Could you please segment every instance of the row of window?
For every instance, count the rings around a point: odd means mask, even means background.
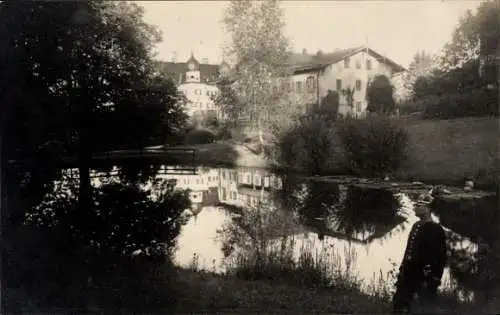
[[[219,179],[219,177],[217,176],[208,176],[208,183],[213,182],[217,182]],[[195,178],[196,185],[197,184],[205,184],[203,178]],[[187,178],[185,178],[184,177],[183,182],[185,185],[191,184],[191,179]]]
[[[304,92],[306,91],[313,92],[316,90],[317,86],[316,78],[314,76],[310,76],[304,81],[295,81],[295,83],[291,80],[288,81],[283,79],[279,79],[278,81],[279,89],[283,91],[286,90],[291,93],[294,89],[297,92]]]
[[[216,91],[213,91],[207,90],[206,93],[207,96],[214,96],[216,93]],[[202,95],[202,90],[200,89],[195,89],[194,92],[195,95]]]
[[[201,108],[199,109],[203,108],[203,103],[201,102],[192,102],[192,107],[197,108]],[[215,108],[215,104],[211,102],[206,102],[205,104],[205,108],[212,109],[210,108]]]
[[[350,69],[350,63],[351,65],[350,58],[348,57],[344,59],[344,68],[348,69],[349,67]],[[366,60],[365,65],[367,70],[371,70],[372,68],[372,61],[370,60]],[[356,69],[361,69],[361,62],[358,60],[356,60],[355,65]]]
[[[297,92],[307,92],[305,91],[313,92],[316,90],[317,86],[316,80],[313,76],[309,76],[305,82],[301,81],[295,81],[295,83],[291,81],[288,82],[287,87],[285,84],[287,83],[283,80],[279,81],[280,89],[284,90],[286,87],[288,90],[288,92],[296,91]],[[361,91],[362,87],[362,80],[357,79],[355,83],[355,91]],[[343,87],[342,80],[337,78],[336,83],[336,90],[340,91]]]
[[[357,91],[361,91],[362,87],[362,81],[358,79],[357,78],[355,85],[355,90]],[[342,90],[342,81],[341,79],[337,79],[336,82],[336,90],[338,91]]]

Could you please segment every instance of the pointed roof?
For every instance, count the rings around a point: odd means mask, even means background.
[[[219,75],[219,65],[213,64],[207,64],[201,63],[195,58],[192,52],[190,58],[185,62],[168,62],[158,61],[158,65],[160,70],[166,75],[170,77],[176,84],[183,84],[186,80],[186,73],[188,70],[188,63],[193,61],[197,64],[197,68],[200,73],[200,82],[206,83],[207,82],[212,83],[216,81]]]
[[[317,54],[313,55],[300,53],[294,53],[290,55],[287,64],[294,73],[304,71],[309,71],[321,69],[327,66],[341,61],[360,52],[365,51],[377,59],[382,61],[390,66],[394,71],[396,73],[407,70],[406,69],[392,60],[378,53],[372,49],[366,46],[359,46],[351,48],[343,49],[330,53]]]
[[[187,64],[191,62],[196,62],[194,63],[199,64],[198,60],[195,58],[193,53],[191,50],[191,54],[189,58],[186,63]]]

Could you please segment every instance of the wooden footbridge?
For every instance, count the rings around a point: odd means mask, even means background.
[[[190,148],[168,147],[157,146],[159,147],[151,147],[140,149],[119,150],[111,151],[100,154],[93,155],[90,164],[91,170],[108,170],[111,172],[105,171],[111,175],[117,171],[113,170],[119,167],[139,167],[145,165],[153,165],[160,166],[159,170],[159,174],[196,174],[196,150]],[[63,159],[61,167],[65,169],[73,169],[78,168],[78,161],[76,157],[72,157]]]

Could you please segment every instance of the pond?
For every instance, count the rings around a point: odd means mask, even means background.
[[[232,253],[244,251],[248,243],[239,238],[256,237],[255,228],[251,220],[244,220],[259,213],[259,222],[270,246],[279,246],[279,242],[284,236],[293,238],[293,255],[296,259],[304,250],[309,251],[317,258],[319,253],[334,252],[338,268],[352,270],[364,284],[363,288],[368,292],[369,285],[381,279],[388,288],[394,285],[388,274],[391,270],[396,271],[402,259],[411,226],[418,220],[413,210],[413,200],[407,193],[398,193],[385,189],[368,189],[353,185],[278,175],[262,169],[242,168],[216,168],[198,167],[195,174],[161,174],[158,178],[176,180],[178,189],[191,189],[192,215],[178,238],[178,246],[174,260],[179,266],[190,267],[195,263],[200,268],[216,272],[227,272]],[[474,256],[477,251],[476,234],[486,226],[485,222],[470,223],[471,217],[464,216],[458,217],[447,215],[446,205],[433,209],[433,219],[443,225],[448,236],[449,262],[444,272],[442,289],[454,288],[461,296],[470,298],[480,285],[474,281]],[[446,222],[440,222],[442,218],[446,218]],[[471,230],[464,229],[467,225]],[[460,231],[455,231],[456,226]]]

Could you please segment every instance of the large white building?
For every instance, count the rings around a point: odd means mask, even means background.
[[[186,108],[186,113],[190,116],[197,114],[206,114],[211,112],[216,115],[220,115],[220,110],[215,105],[212,98],[218,91],[216,84],[221,77],[229,71],[229,66],[224,61],[220,65],[210,64],[206,61],[200,63],[192,53],[190,57],[185,63],[179,63],[174,61],[161,63],[161,70],[174,81],[178,88],[186,97],[188,101]]]
[[[339,114],[345,114],[350,113],[356,115],[364,113],[367,107],[366,90],[369,83],[376,75],[386,75],[390,80],[394,76],[406,70],[397,63],[367,47],[361,46],[353,48],[338,50],[332,53],[319,53],[312,55],[305,52],[291,55],[288,62],[290,76],[277,84],[282,88],[286,88],[291,93],[298,93],[305,96],[306,102],[304,111],[321,104],[321,100],[327,95],[329,90],[339,92]],[[346,96],[340,92],[347,88],[354,89],[352,110],[349,105]]]

